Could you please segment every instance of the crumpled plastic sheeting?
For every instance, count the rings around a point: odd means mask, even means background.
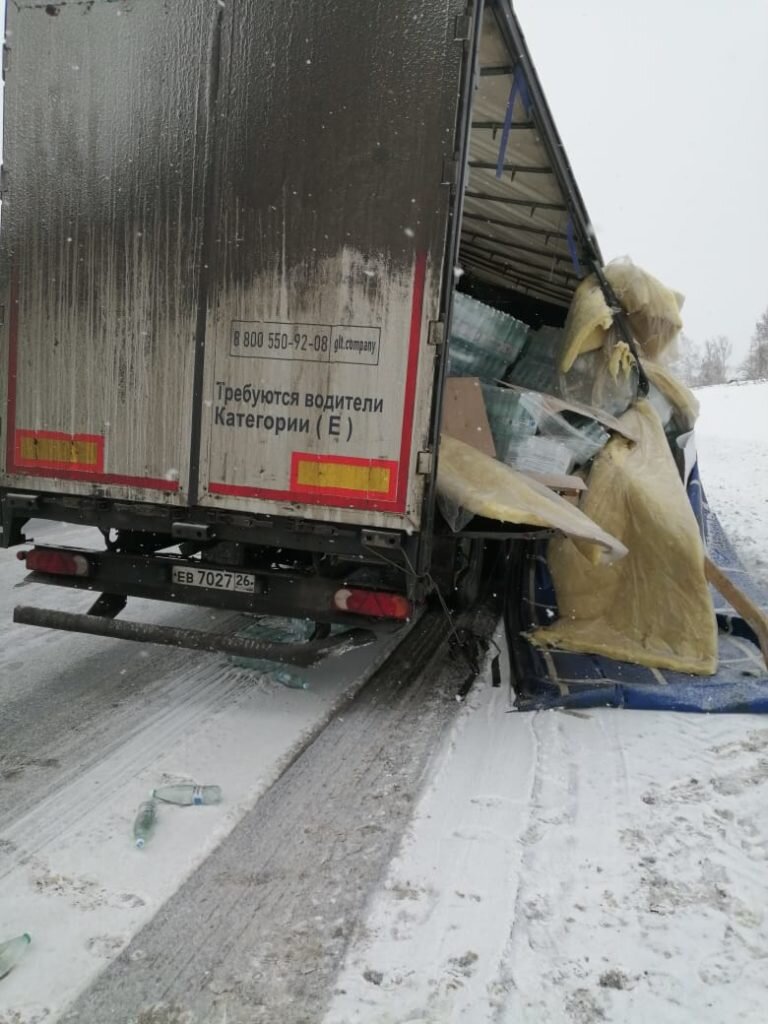
[[[509,462],[516,446],[525,439],[535,435],[538,425],[538,406],[530,407],[527,394],[506,388],[483,383],[482,388],[485,405],[497,457],[501,462]]]
[[[704,570],[704,551],[696,521],[657,414],[648,401],[640,401],[622,417],[639,438],[635,445],[616,435],[595,460],[581,506],[586,515],[625,544],[629,551],[626,558],[609,566],[591,564],[572,540],[556,538],[550,543],[548,558],[556,593],[560,618],[550,626],[536,630],[530,638],[534,644],[599,655],[641,665],[709,676],[717,670],[717,625]]]
[[[680,313],[684,300],[682,295],[669,289],[653,276],[634,264],[627,258],[613,261],[606,266],[605,275],[622,307],[627,314],[632,332],[646,358],[656,359],[663,353],[682,328]]]
[[[582,466],[593,458],[609,439],[609,435],[597,421],[574,413],[569,413],[570,419],[552,407],[550,400],[542,393],[525,391],[483,383],[483,395],[498,460],[514,467],[530,469],[538,468],[542,471],[570,473],[575,466]],[[528,450],[536,451],[543,439],[559,443],[558,457],[565,461],[563,466],[519,466],[521,456]],[[534,437],[538,432],[544,438]]]
[[[643,367],[649,380],[665,397],[672,405],[673,411],[681,429],[687,431],[692,430],[699,414],[699,402],[693,392],[679,381],[670,371],[658,363],[648,360],[643,360]]]
[[[635,363],[628,346],[625,342],[616,340],[615,328],[605,334],[605,343],[600,349],[580,356],[565,377],[564,396],[588,393],[587,403],[618,417],[627,410],[637,393],[637,373]]]
[[[655,360],[663,354],[682,328],[680,313],[684,300],[682,295],[669,289],[654,277],[625,258],[611,262],[605,268],[604,273],[628,319],[631,331],[644,357]],[[609,340],[608,333],[613,323],[612,314],[595,275],[589,275],[580,284],[574,294],[565,324],[559,366],[561,372],[567,373],[579,356],[600,348]],[[611,356],[612,368],[625,356]]]
[[[579,355],[601,348],[605,340],[605,332],[610,329],[613,323],[612,313],[606,302],[597,279],[594,275],[590,275],[579,284],[571,302],[564,327],[563,342],[559,369],[564,373],[568,372]]]
[[[442,434],[437,477],[438,494],[444,499],[467,512],[508,523],[523,524],[555,529],[587,543],[591,558],[597,561],[612,561],[627,554],[625,546],[596,524],[576,507],[545,486],[458,440]]]
[[[638,375],[634,360],[626,343],[619,341],[615,328],[603,333],[603,345],[579,356],[566,374],[559,368],[565,330],[543,327],[532,334],[531,340],[508,373],[506,381],[518,387],[555,396],[572,403],[578,402],[614,416],[624,414],[636,395]]]

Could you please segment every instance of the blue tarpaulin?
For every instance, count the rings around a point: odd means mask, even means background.
[[[713,588],[713,599],[719,627],[719,666],[716,675],[703,677],[644,667],[603,657],[550,649],[541,651],[522,639],[516,647],[516,705],[519,710],[612,706],[625,708],[706,712],[768,712],[768,674],[754,632]],[[710,559],[762,608],[768,608],[768,596],[748,574],[707,502],[699,477],[698,468],[694,467],[687,489]],[[523,576],[522,623],[524,630],[551,623],[557,616],[556,599],[546,560],[546,545],[542,543],[530,550]]]

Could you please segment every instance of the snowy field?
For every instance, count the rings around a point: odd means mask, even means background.
[[[507,684],[495,689],[486,676],[475,685],[443,745],[435,751],[410,823],[361,920],[352,922],[346,957],[326,1009],[325,1024],[647,1024],[765,1024],[768,955],[768,719],[756,715],[711,716],[602,709],[512,713]],[[15,590],[24,570],[12,551],[0,553],[0,940],[28,929],[34,943],[18,968],[0,982],[0,1024],[55,1024],[75,998],[117,956],[218,845],[220,849],[300,745],[332,716],[339,701],[365,674],[356,659],[314,680],[311,691],[289,691],[230,666],[225,659],[11,625],[14,603],[85,607],[87,598],[32,585]],[[700,454],[705,488],[748,565],[766,575],[767,384],[701,390]],[[225,804],[197,809],[164,808],[157,834],[141,854],[129,843],[133,810],[152,785],[183,778],[223,785]],[[242,1017],[228,1011],[224,989],[221,1017],[212,1020],[189,1008],[134,1014],[115,1003],[112,1020],[125,1024],[240,1024]],[[205,627],[209,612],[131,602],[130,618]],[[290,1021],[322,1020],[297,1008]]]
[[[717,512],[747,568],[768,587],[768,381],[700,388],[696,393],[701,405],[701,416],[696,428],[698,449],[702,479],[711,505]]]

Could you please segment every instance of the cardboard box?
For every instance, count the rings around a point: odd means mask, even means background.
[[[478,378],[468,377],[455,377],[446,379],[444,391],[442,429],[443,433],[472,446],[492,458],[496,458],[496,451],[486,411],[482,388]]]

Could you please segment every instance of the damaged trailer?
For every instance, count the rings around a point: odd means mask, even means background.
[[[370,622],[405,621],[435,592],[462,608],[478,601],[487,546],[530,553],[530,539],[565,533],[603,562],[622,557],[627,547],[583,511],[589,466],[614,438],[635,439],[619,419],[635,399],[658,391],[638,351],[636,311],[616,296],[624,278],[606,268],[509,0],[429,0],[371,5],[363,20],[353,0],[313,7],[270,0],[226,4],[96,0],[86,5],[16,3],[6,14],[3,217],[1,234],[0,505],[3,547],[23,544],[28,521],[46,519],[98,528],[100,548],[28,547],[18,554],[36,581],[98,593],[88,615],[25,607],[15,610],[19,622],[308,664],[334,648],[331,624],[347,625],[338,643],[363,643]],[[305,650],[117,620],[131,596],[313,620],[319,627]]]

